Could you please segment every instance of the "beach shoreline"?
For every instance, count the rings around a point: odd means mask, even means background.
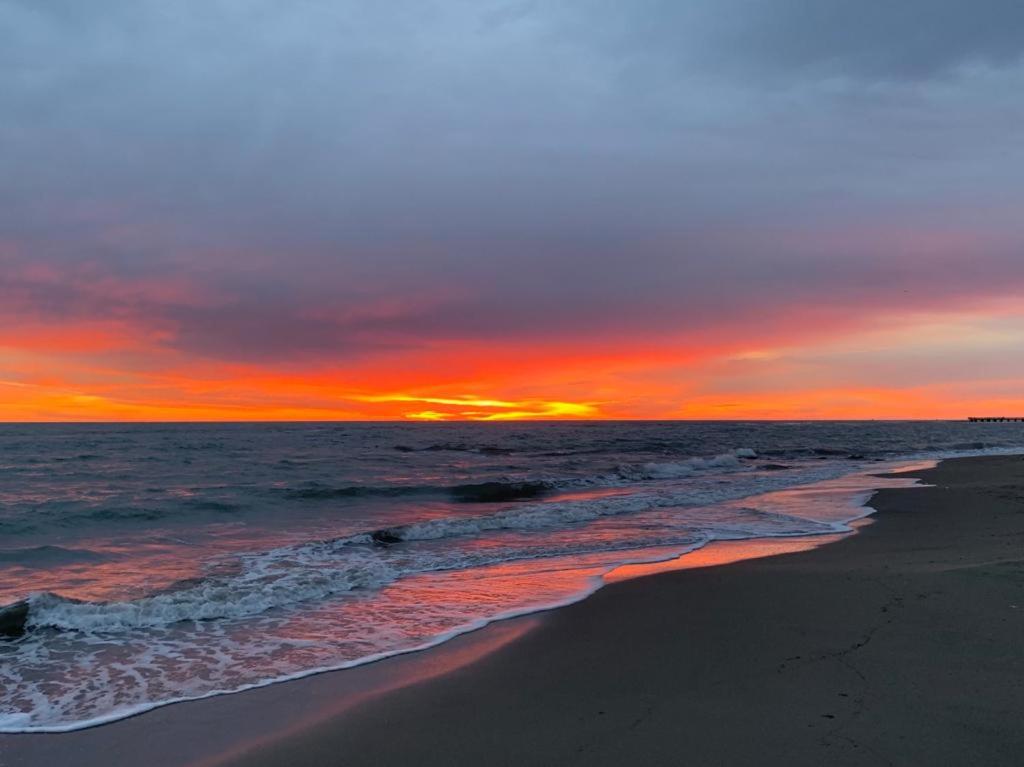
[[[930,718],[919,700],[914,727],[934,728],[924,749],[872,733],[893,703],[874,688],[861,656],[883,668],[898,648],[883,641],[902,617],[940,604],[936,583],[950,578],[934,551],[955,559],[958,569],[981,575],[970,588],[958,585],[962,612],[980,611],[976,622],[988,626],[989,645],[1003,648],[994,660],[979,657],[988,694],[982,714],[960,711],[963,721],[990,734],[977,743],[965,736],[956,742],[987,750],[988,764],[1008,763],[1024,744],[1022,728],[1004,715],[1021,704],[1020,693],[992,682],[991,670],[1019,668],[1020,658],[1000,640],[1020,629],[1020,611],[994,608],[1021,590],[1011,565],[993,565],[995,553],[1011,551],[1022,529],[1012,510],[1024,495],[1024,462],[1018,456],[947,460],[938,469],[914,473],[941,487],[882,491],[869,504],[880,512],[857,535],[824,547],[820,539],[804,545],[804,552],[708,568],[728,560],[725,547],[709,548],[702,563],[691,554],[688,570],[612,583],[582,602],[539,615],[500,622],[429,651],[235,695],[172,706],[99,728],[61,735],[0,735],[0,765],[30,764],[75,752],[78,764],[131,763],[146,750],[148,764],[453,764],[488,760],[491,764],[658,763],[685,755],[696,763],[766,763],[764,751],[774,749],[780,761],[811,764],[825,757],[841,764],[929,763],[942,747],[946,765],[959,763],[947,733],[959,731],[949,709],[964,705],[956,695],[935,695]],[[933,664],[950,651],[950,630],[930,615],[931,626],[947,641],[921,636]],[[989,512],[968,524],[950,508],[952,496]],[[940,545],[943,524],[962,527],[959,538]],[[942,674],[929,679],[936,686],[955,669],[946,659]],[[748,722],[744,739],[731,734],[741,720]],[[898,512],[938,508],[926,517]],[[799,605],[815,604],[801,619]],[[777,539],[760,543],[782,547],[787,542]],[[909,545],[902,533],[922,538]]]

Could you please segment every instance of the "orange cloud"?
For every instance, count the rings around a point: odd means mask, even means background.
[[[1024,322],[1013,301],[969,312],[873,317],[868,325],[837,328],[810,323],[799,312],[764,333],[729,334],[720,328],[638,344],[627,338],[531,344],[437,340],[420,348],[393,350],[352,360],[347,365],[227,363],[198,357],[157,344],[129,325],[70,325],[23,324],[0,331],[0,419],[15,421],[56,420],[498,420],[598,418],[960,418],[977,412],[1024,412],[1018,381],[1024,380],[1024,362],[1016,352],[1024,342]]]

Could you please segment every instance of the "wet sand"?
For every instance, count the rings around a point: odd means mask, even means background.
[[[523,621],[501,623],[433,651],[223,698],[173,706],[106,727],[67,735],[0,736],[0,765],[44,763],[258,765],[663,765],[1012,765],[1024,763],[1024,459],[1016,456],[946,461],[938,469],[914,473],[937,487],[881,491],[871,504],[880,511],[859,534],[813,550],[616,582],[580,603]]]

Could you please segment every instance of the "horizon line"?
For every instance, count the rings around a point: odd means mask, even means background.
[[[192,424],[396,424],[423,425],[454,424],[509,424],[542,423],[560,424],[575,423],[735,423],[758,422],[768,423],[791,422],[840,422],[861,423],[884,422],[971,422],[972,415],[960,418],[894,417],[866,418],[802,418],[798,417],[760,418],[596,418],[592,419],[576,418],[571,419],[531,418],[502,420],[462,419],[427,421],[412,419],[260,419],[152,420],[148,419],[116,420],[0,420],[0,426],[27,425],[110,425],[149,424],[153,425]]]

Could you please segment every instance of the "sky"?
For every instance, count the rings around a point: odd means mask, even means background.
[[[343,0],[0,0],[0,420],[220,420],[620,418],[960,418],[970,415],[1024,415],[1024,5],[1016,0],[395,0],[384,3]]]

